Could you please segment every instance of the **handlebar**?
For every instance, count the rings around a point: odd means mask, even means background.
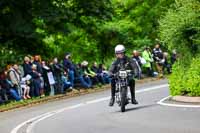
[[[134,75],[133,71],[134,72],[133,70],[119,70],[122,71],[126,71],[127,73],[127,75],[128,77]],[[111,78],[115,77],[114,78],[120,77],[119,74],[120,72],[118,70],[118,72],[110,75]]]

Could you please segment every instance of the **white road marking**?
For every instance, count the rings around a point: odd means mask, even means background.
[[[167,84],[162,84],[164,85],[155,86],[157,87],[152,87],[140,90],[136,90],[136,93],[140,93],[144,92],[158,89],[170,86]],[[91,104],[100,102],[105,101],[111,98],[109,97],[111,96],[107,97],[106,97],[94,100],[90,101],[87,101],[86,104]],[[130,93],[129,94],[130,96]]]
[[[77,108],[91,104],[92,104],[108,100],[111,97],[104,97],[99,99],[88,101],[87,101],[84,103],[82,103],[75,105],[64,108],[49,112],[46,113],[35,117],[28,120],[20,124],[11,131],[11,133],[17,133],[20,129],[21,128],[25,125],[28,125],[26,132],[27,133],[32,133],[33,130],[32,130],[35,125],[39,122],[52,116],[65,111],[68,110]],[[170,86],[167,84],[162,84],[164,85],[159,85],[157,86],[144,89],[140,90],[136,90],[136,93],[140,93],[154,90],[159,89]]]
[[[200,105],[189,105],[175,104],[165,103],[163,102],[172,96],[168,96],[164,98],[157,102],[157,104],[165,106],[176,107],[189,108],[200,108]]]

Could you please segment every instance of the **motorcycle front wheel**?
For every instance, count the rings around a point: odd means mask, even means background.
[[[121,91],[121,112],[125,112],[125,108],[127,100],[127,88],[122,88]]]

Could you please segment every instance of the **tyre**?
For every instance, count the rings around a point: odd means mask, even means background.
[[[127,88],[122,88],[121,91],[121,112],[125,112],[125,108],[127,101]]]

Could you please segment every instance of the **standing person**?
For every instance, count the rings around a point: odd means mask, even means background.
[[[26,75],[31,75],[32,71],[32,65],[34,60],[32,56],[25,56],[24,59],[23,70],[24,68],[24,77],[28,76]],[[31,78],[30,83],[30,96],[34,96],[34,88],[33,83]]]
[[[63,63],[63,65],[65,72],[67,72],[68,73],[70,82],[71,82],[72,88],[74,87],[74,83],[75,73],[75,69],[74,65],[71,60],[71,54],[70,53],[66,53]]]
[[[134,69],[136,70],[134,70],[138,79],[141,79],[142,75],[142,68],[141,70],[142,66],[142,63],[140,55],[139,57],[139,52],[135,50],[134,49],[132,58],[136,64],[137,68]],[[136,72],[137,72],[137,73],[136,74]]]
[[[33,63],[34,64],[37,66],[37,71],[38,73],[42,74],[42,70],[41,57],[39,55],[35,55]]]
[[[43,95],[44,97],[46,93],[47,94],[51,91],[49,91],[50,89],[50,85],[48,79],[48,75],[47,77],[48,73],[48,72],[52,71],[51,70],[47,63],[45,62],[47,61],[43,61],[41,62],[42,66],[42,76],[41,80],[43,80],[43,82],[41,86],[41,87],[45,89],[44,90],[45,94],[44,92]]]
[[[60,65],[57,58],[54,58],[53,61],[52,68],[51,66],[52,69],[52,73],[53,71],[54,78],[56,82],[55,86],[57,93],[64,93],[62,79],[62,74],[63,72],[61,64]]]
[[[153,58],[156,64],[156,67],[158,71],[159,75],[159,77],[163,77],[163,64],[164,62],[163,57],[163,53],[161,49],[159,44],[156,44],[154,49],[153,50]]]
[[[169,75],[171,72],[171,66],[168,61],[168,54],[169,53],[165,52],[163,54],[163,59],[164,61],[163,66],[163,70],[164,72],[166,68]]]
[[[33,61],[31,61],[32,57],[26,56],[24,58],[23,71],[24,69],[24,77],[28,76],[26,75],[31,75],[32,71],[32,65]],[[30,83],[30,95],[33,96],[34,96],[34,88],[33,83],[31,78]]]
[[[174,50],[172,51],[171,60],[171,65],[173,65],[177,60],[177,54],[176,50]]]
[[[149,47],[146,47],[142,54],[142,56],[146,61],[146,62],[143,66],[146,70],[148,76],[153,76],[153,71],[151,63],[153,62],[153,60],[151,52]]]
[[[41,86],[40,84],[41,89],[40,87],[40,93],[41,97],[42,97],[46,96],[44,94],[44,81],[43,74],[43,70],[42,66],[43,68],[42,64],[42,60],[40,55],[35,55],[33,63],[34,64],[37,66],[36,69],[37,67],[36,71],[40,74],[40,78],[41,84],[40,82]]]
[[[112,64],[109,70],[109,74],[112,75],[116,73],[120,70],[120,64],[125,65],[127,64],[130,69],[134,71],[135,67],[136,69],[137,67],[134,61],[125,55],[125,47],[123,45],[119,44],[115,47],[115,51],[116,59]],[[138,104],[138,103],[135,98],[135,81],[132,77],[132,79],[129,79],[129,83],[131,95],[131,100],[132,104]],[[115,97],[115,80],[116,79],[112,78],[111,83],[111,97],[110,101],[109,106],[113,106],[114,105]]]
[[[25,56],[24,59],[23,70],[24,68],[24,77],[31,74],[32,70],[31,66],[32,68],[32,64],[29,57],[27,56]]]
[[[41,74],[37,71],[37,67],[34,63],[32,66],[32,70],[31,74],[33,83],[34,91],[35,95],[34,93],[34,96],[40,96],[41,94],[41,78],[40,80]]]

